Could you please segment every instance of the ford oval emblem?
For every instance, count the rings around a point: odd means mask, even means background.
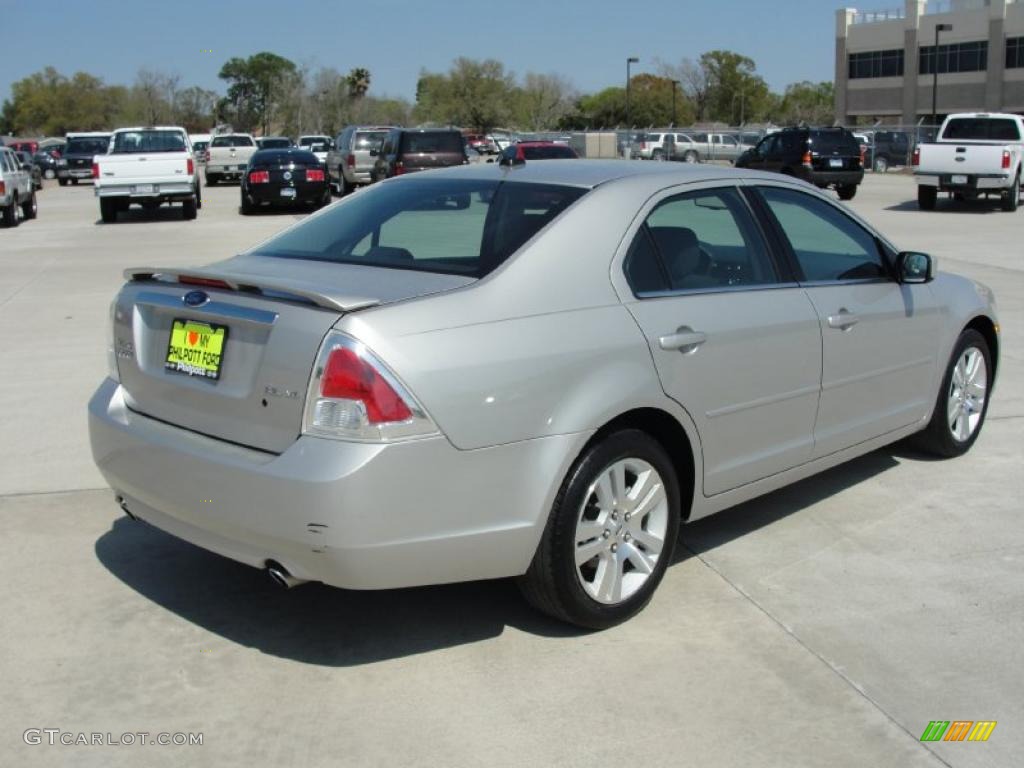
[[[284,171],[283,177],[286,181],[291,180],[292,176],[291,172],[286,171],[285,173]]]
[[[209,296],[204,291],[198,290],[193,290],[185,294],[183,298],[183,302],[186,306],[193,307],[198,307],[206,304],[209,300]]]

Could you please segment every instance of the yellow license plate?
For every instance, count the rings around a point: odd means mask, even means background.
[[[224,326],[204,323],[190,320],[173,319],[165,363],[165,369],[178,373],[214,380],[219,380],[228,328]]]

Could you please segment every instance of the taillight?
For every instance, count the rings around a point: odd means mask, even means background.
[[[647,146],[647,145],[646,141],[642,141],[641,143],[640,141],[640,149],[642,150],[646,150]]]
[[[99,173],[99,167],[98,163],[93,162],[92,165],[92,175],[91,173],[93,179],[98,179],[100,174]]]
[[[269,183],[270,178],[268,171],[251,171],[248,176],[249,182],[253,184]]]
[[[186,275],[179,275],[177,281],[179,284],[200,286],[232,290],[232,287],[226,282],[220,279],[199,277]]]
[[[1003,150],[1002,157],[1002,162],[1001,167],[1004,169],[1009,169],[1011,166],[1011,153],[1007,150]]]
[[[913,150],[911,161],[912,166],[919,166],[920,162],[920,148],[918,147]]]
[[[307,169],[305,173],[306,182],[323,182],[325,178],[324,171],[321,169]]]
[[[395,176],[401,175],[405,173],[404,165],[401,160],[395,160],[393,174]]]
[[[188,157],[187,160],[187,175],[191,177],[194,175],[194,161],[192,157]]]
[[[318,355],[306,401],[303,433],[329,438],[382,441],[437,433],[436,427],[408,391],[372,352],[355,339],[339,332],[331,332],[326,338]]]
[[[812,156],[810,151],[808,151],[803,154],[802,159],[802,164],[806,166],[812,166]]]
[[[860,162],[863,167],[865,161],[866,155],[866,147],[861,145],[860,150]]]
[[[346,165],[350,168],[355,168],[355,155],[350,153],[346,159]]]
[[[204,151],[204,162],[209,162],[211,158],[211,154],[209,150]]]
[[[6,184],[1,179],[0,181],[0,196],[5,195],[6,193]]]

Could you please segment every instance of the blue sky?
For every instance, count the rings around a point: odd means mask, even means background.
[[[777,91],[797,80],[832,80],[834,64],[834,10],[851,4],[835,0],[645,0],[551,0],[541,3],[530,0],[334,0],[219,1],[97,0],[0,0],[0,36],[5,62],[0,71],[0,99],[9,97],[13,82],[50,64],[66,75],[80,69],[102,77],[108,83],[130,84],[140,66],[180,74],[182,84],[224,89],[216,75],[225,59],[267,50],[313,67],[332,66],[342,71],[361,65],[372,71],[371,94],[413,98],[420,68],[444,72],[455,57],[497,58],[519,76],[527,71],[561,73],[583,92],[623,82],[626,56],[637,55],[642,60],[632,71],[654,71],[656,58],[672,62],[720,47],[753,57],[759,72]]]

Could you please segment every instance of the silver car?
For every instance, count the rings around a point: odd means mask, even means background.
[[[997,367],[999,335],[991,290],[944,272],[925,254],[901,251],[848,209],[805,183],[774,174],[679,164],[554,160],[507,168],[479,164],[391,179],[336,203],[236,257],[199,269],[168,266],[133,268],[111,307],[109,373],[88,405],[94,459],[126,513],[207,549],[265,570],[284,586],[312,580],[355,590],[518,576],[524,595],[540,610],[577,625],[599,628],[627,619],[646,604],[671,561],[679,525],[743,502],[910,435],[932,453],[951,458],[969,450],[981,431]]]

